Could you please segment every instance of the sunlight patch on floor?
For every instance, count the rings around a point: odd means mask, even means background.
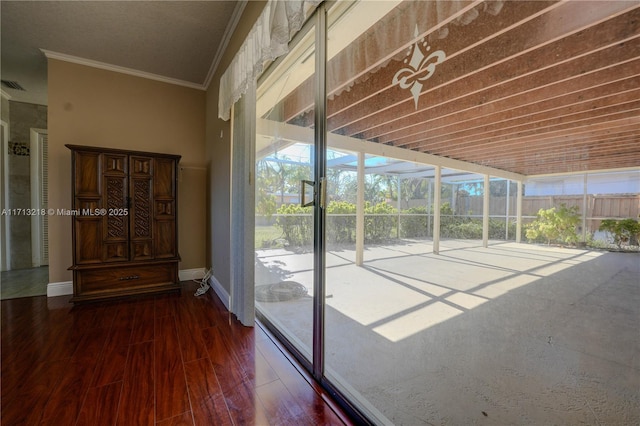
[[[436,302],[425,307],[413,311],[396,319],[391,320],[380,326],[374,328],[373,331],[393,342],[397,342],[424,330],[435,325],[450,319],[464,312],[463,310],[455,308],[442,302]]]
[[[534,282],[541,277],[530,275],[517,275],[515,276],[509,277],[473,292],[476,295],[489,299],[493,299],[506,294],[510,291]]]
[[[456,293],[444,299],[454,304],[462,307],[468,310],[473,309],[488,301],[487,298],[480,297],[464,293]]]
[[[342,270],[328,271],[327,280],[327,304],[351,319],[365,326],[372,324],[390,317],[400,312],[412,309],[418,305],[428,302],[432,298],[413,290],[361,269],[356,274]]]
[[[457,267],[441,269],[440,257],[424,258],[421,268],[435,268],[433,278],[442,282],[432,283],[409,276],[417,272],[410,256],[393,260],[395,272],[391,272],[389,265],[380,267],[379,258],[363,268],[356,268],[352,265],[328,271],[327,282],[332,295],[327,304],[344,315],[365,326],[373,324],[375,332],[393,342],[401,341],[462,313],[472,310],[493,299],[584,262],[593,260],[594,256],[591,252],[562,251],[544,248],[540,250],[554,256],[552,263],[541,265],[536,262],[520,270],[508,272],[502,267],[509,267],[509,255],[499,250],[499,256],[486,257],[494,250],[490,248],[471,252],[456,252],[457,256],[469,258],[465,263],[458,263]],[[513,259],[519,263],[524,259]],[[452,282],[458,283],[454,289]]]
[[[540,246],[526,246],[510,243],[484,248],[474,246],[468,242],[454,241],[456,250],[450,252],[456,256],[432,256],[429,245],[416,245],[396,247],[374,246],[367,250],[367,261],[363,267],[357,267],[350,260],[353,254],[349,249],[327,253],[328,263],[326,282],[327,305],[346,317],[366,327],[372,327],[375,332],[393,342],[397,342],[465,312],[472,310],[511,291],[544,279],[581,263],[593,260],[600,253]],[[312,253],[299,254],[272,250],[259,253],[259,257],[267,269],[280,271],[272,280],[288,279],[303,283],[312,296],[313,290]]]

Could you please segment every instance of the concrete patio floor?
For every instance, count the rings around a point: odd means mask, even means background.
[[[599,424],[622,425],[640,424],[640,255],[636,253],[613,253],[491,241],[487,249],[478,241],[449,240],[441,242],[440,255],[433,255],[430,241],[405,241],[399,244],[367,247],[363,267],[355,266],[355,250],[343,248],[327,252],[326,345],[326,375],[348,394],[366,401],[361,407],[380,422],[401,425],[442,424],[460,425],[483,424]],[[275,249],[257,251],[256,286],[286,280],[300,282],[312,293],[312,254]],[[264,315],[281,325],[289,336],[305,352],[311,348],[312,300],[310,296],[288,301],[257,303]]]

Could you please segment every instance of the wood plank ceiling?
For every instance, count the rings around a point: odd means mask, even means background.
[[[408,16],[401,9],[410,7],[412,14],[429,14],[437,2],[403,3],[330,60],[327,66],[330,95],[327,102],[329,132],[488,166],[529,176],[533,175],[623,168],[640,166],[640,2],[610,1],[475,1],[459,2],[444,18],[416,34],[417,25],[399,25],[392,20]],[[313,126],[313,79],[309,79],[281,101],[279,119],[289,123],[309,127]],[[380,36],[386,31],[394,31],[387,37],[406,41],[391,50],[380,48]],[[410,62],[417,48],[425,60]],[[440,58],[429,53],[444,52]]]

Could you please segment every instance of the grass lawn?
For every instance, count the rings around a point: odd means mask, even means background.
[[[277,227],[272,225],[273,226],[255,226],[255,248],[280,247],[283,245],[281,243],[277,244],[275,240],[282,238],[283,234],[281,229]]]

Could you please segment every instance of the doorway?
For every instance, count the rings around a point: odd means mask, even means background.
[[[2,122],[2,200],[2,237],[1,246],[2,274],[1,299],[46,295],[49,278],[48,261],[48,210],[47,206],[48,180],[46,113],[46,106],[36,105],[19,102],[10,102],[9,115],[10,123]]]
[[[0,209],[2,213],[0,217],[0,271],[4,271],[8,269],[10,264],[9,225],[10,217],[5,213],[9,205],[9,198],[8,184],[9,180],[8,171],[8,150],[9,130],[8,123],[0,120],[0,149],[0,187],[2,190],[2,194],[0,197]]]

